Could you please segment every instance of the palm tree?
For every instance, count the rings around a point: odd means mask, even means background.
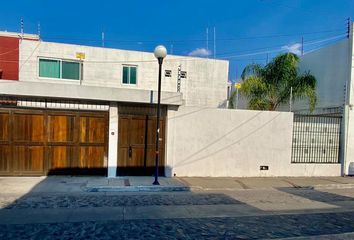
[[[251,64],[245,67],[241,76],[242,80],[241,94],[249,100],[248,108],[255,110],[268,110],[273,111],[281,104],[289,103],[291,92],[294,100],[306,98],[309,100],[309,108],[311,112],[314,110],[317,100],[316,91],[316,78],[307,71],[303,74],[299,74],[298,69],[299,57],[292,53],[285,53],[278,56],[265,66],[258,64]]]

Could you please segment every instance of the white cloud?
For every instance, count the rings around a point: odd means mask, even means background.
[[[296,44],[286,45],[282,47],[282,50],[286,50],[288,52],[295,53],[293,54],[301,55],[301,47],[302,47],[301,43],[294,43]]]
[[[207,48],[196,48],[196,49],[192,51],[188,54],[189,56],[200,57],[206,57],[211,55],[211,51],[206,49]]]

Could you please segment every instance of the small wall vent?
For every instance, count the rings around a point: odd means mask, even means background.
[[[269,166],[260,166],[260,170],[269,170]]]
[[[165,70],[165,77],[172,77],[172,70]]]
[[[187,78],[187,72],[185,71],[181,71],[181,78]]]

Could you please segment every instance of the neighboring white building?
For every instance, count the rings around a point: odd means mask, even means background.
[[[349,37],[336,43],[305,54],[301,57],[299,67],[302,72],[308,71],[317,78],[317,85],[316,90],[318,99],[315,111],[311,114],[328,115],[333,115],[342,116],[341,133],[341,152],[342,174],[347,175],[354,175],[354,170],[354,111],[353,107],[354,101],[354,63],[353,40],[353,25],[351,25]],[[307,101],[296,101],[293,105],[293,111],[300,114],[309,113]]]
[[[338,157],[342,166],[342,175],[354,175],[354,111],[354,67],[353,34],[352,27],[348,38],[341,40],[337,42],[313,51],[308,52],[300,56],[299,69],[301,73],[309,72],[316,77],[317,81],[316,91],[317,93],[317,104],[314,112],[309,112],[309,104],[306,99],[293,102],[290,110],[290,104],[280,106],[277,110],[287,112],[293,112],[299,115],[305,115],[320,116],[317,120],[314,118],[300,120],[301,116],[295,121],[293,131],[314,131],[308,134],[305,132],[301,138],[294,133],[293,140],[293,144],[296,140],[304,152],[301,153],[293,152],[292,160],[295,161],[300,156],[302,157],[308,155],[310,158],[317,157],[327,160],[332,157]],[[247,109],[248,100],[239,95],[238,109]],[[340,116],[342,120],[340,126],[336,118]],[[312,129],[316,121],[316,131]],[[328,133],[329,129],[333,129],[333,133]],[[340,137],[336,136],[340,131]],[[234,92],[237,90],[233,89],[230,91]],[[327,121],[324,116],[328,117]],[[336,129],[340,127],[340,130]]]
[[[352,53],[351,47],[352,43],[352,39],[345,39],[336,43],[305,54],[300,59],[299,68],[301,72],[311,71],[309,72],[317,78],[317,85],[316,89],[317,95],[317,102],[315,112],[320,114],[329,112],[330,113],[334,111],[340,111],[344,107],[346,96],[346,89],[350,82],[352,63],[351,57]],[[299,112],[308,112],[309,107],[307,101],[294,102],[293,110]]]

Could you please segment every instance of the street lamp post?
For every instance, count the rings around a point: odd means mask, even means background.
[[[155,158],[155,179],[153,183],[153,185],[159,185],[158,178],[158,167],[160,156],[159,147],[159,143],[160,123],[160,110],[161,90],[161,82],[162,66],[163,60],[166,56],[167,55],[167,51],[165,47],[161,45],[160,45],[155,48],[154,52],[154,56],[157,58],[159,66],[158,85],[158,93],[157,112],[157,116],[156,133],[156,137]]]

